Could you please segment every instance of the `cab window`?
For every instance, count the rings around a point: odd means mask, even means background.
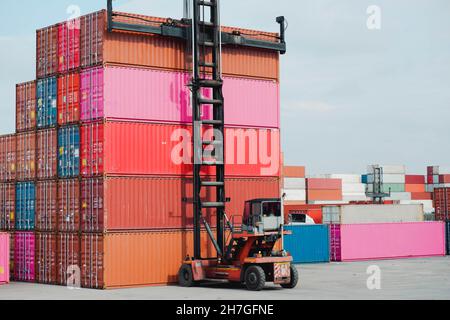
[[[272,216],[278,217],[281,216],[281,204],[278,202],[264,202],[263,205],[263,216],[267,217]]]

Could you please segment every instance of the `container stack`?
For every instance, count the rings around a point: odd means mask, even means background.
[[[426,183],[427,181],[426,190],[428,192],[433,192],[435,188],[449,188],[450,186],[450,167],[436,166],[428,166],[427,169],[427,178]]]
[[[390,200],[411,200],[411,195],[405,189],[405,185],[406,167],[402,165],[369,165],[367,172],[367,192],[373,192],[374,175],[376,168],[381,168],[383,173],[382,177],[384,192],[388,193],[391,192],[391,196],[385,199]]]
[[[306,204],[306,188],[305,167],[301,166],[283,166],[283,194],[285,195],[284,202],[285,205],[302,205]]]
[[[306,178],[307,194],[307,198],[308,204],[334,204],[343,202],[342,193],[342,179],[320,178]]]
[[[425,176],[421,175],[405,175],[405,191],[410,194],[412,200],[404,200],[400,201],[400,204],[423,204],[425,214],[429,215],[434,213],[434,208],[432,198],[432,193],[426,191],[426,183],[425,185],[426,180]]]
[[[362,178],[360,174],[331,174],[326,176],[327,178],[336,179],[342,179],[342,200],[345,202],[368,201],[366,194],[366,184],[362,182]]]

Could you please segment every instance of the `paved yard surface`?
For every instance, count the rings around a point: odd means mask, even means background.
[[[270,284],[262,292],[250,292],[239,286],[222,283],[208,284],[201,287],[189,288],[181,288],[176,286],[164,287],[150,287],[133,289],[111,290],[106,291],[81,289],[77,290],[71,290],[64,287],[32,284],[14,283],[0,287],[0,299],[91,299],[103,300],[114,299],[118,300],[129,299],[197,299],[201,300],[210,299],[218,300],[227,299],[239,300],[252,299],[258,300],[315,299],[450,299],[450,257],[435,258],[394,260],[342,263],[299,265],[301,285],[294,290],[285,290]],[[376,286],[377,269],[380,275],[380,289],[369,290],[367,285],[368,277],[370,286]],[[367,274],[369,266],[377,266],[369,270],[376,273]]]

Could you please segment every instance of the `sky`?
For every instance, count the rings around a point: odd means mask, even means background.
[[[222,24],[278,32],[275,16],[284,15],[288,21],[287,37],[288,53],[281,57],[281,87],[282,145],[287,165],[307,165],[307,174],[332,173],[363,173],[368,164],[406,164],[408,172],[424,174],[426,165],[449,165],[450,159],[450,0],[277,0],[224,0],[221,7]],[[65,20],[79,10],[82,15],[106,7],[106,0],[46,0],[36,1],[15,0],[7,3],[0,12],[0,134],[14,132],[15,84],[35,78],[35,29]],[[116,0],[115,8],[122,11],[177,18],[182,16],[182,0]],[[366,25],[370,16],[366,9],[375,4],[380,10],[380,29],[370,30]]]

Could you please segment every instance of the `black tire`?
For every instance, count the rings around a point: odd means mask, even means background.
[[[286,289],[292,289],[296,287],[298,283],[299,279],[299,276],[297,268],[293,265],[291,264],[290,268],[291,278],[290,282],[286,284],[281,284],[282,287]]]
[[[263,289],[265,285],[266,279],[265,273],[263,269],[259,266],[251,266],[246,269],[244,278],[247,289],[251,291],[259,291]]]
[[[182,265],[179,271],[178,277],[179,283],[180,286],[185,287],[190,287],[194,286],[195,282],[194,283],[192,268],[190,265],[185,264],[183,265]]]

